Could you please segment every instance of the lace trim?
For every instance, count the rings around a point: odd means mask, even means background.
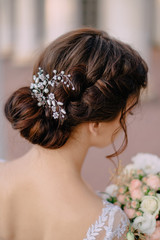
[[[114,232],[114,236],[115,236],[119,239],[125,232],[129,224],[129,221],[126,215],[124,213],[121,219],[121,221]]]
[[[109,205],[108,206],[102,209],[102,214],[100,215],[98,220],[96,221],[94,225],[92,224],[90,228],[88,230],[87,234],[87,238],[82,239],[84,240],[96,240],[96,236],[98,236],[100,231],[102,231],[105,224],[108,219],[108,216],[107,215],[111,208]],[[105,205],[105,203],[107,202],[103,201],[103,205]]]
[[[126,215],[121,210],[118,206],[114,206],[112,210],[111,212],[110,210],[108,222],[108,226],[104,226],[104,228],[106,231],[106,238],[105,236],[104,240],[111,240],[115,237],[119,238],[118,239],[123,235],[126,230],[129,223],[129,221]],[[120,211],[121,211],[121,220],[119,224],[117,225],[115,230],[113,230],[114,220],[115,218],[114,217],[116,213],[116,212]]]
[[[127,217],[121,210],[119,207],[111,204],[110,203],[103,200],[103,205],[105,205],[106,206],[102,209],[102,213],[97,220],[94,225],[92,224],[90,228],[88,230],[86,238],[82,239],[85,240],[96,240],[96,238],[102,230],[106,230],[106,234],[104,240],[111,240],[115,237],[117,237],[119,239],[124,233],[128,225],[129,221]],[[121,211],[122,213],[121,221],[114,231],[113,230],[114,221],[114,217],[117,211]],[[108,226],[105,226],[107,220],[108,224]]]

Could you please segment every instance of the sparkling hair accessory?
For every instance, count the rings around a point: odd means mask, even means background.
[[[38,102],[37,104],[39,107],[48,105],[49,109],[50,107],[53,113],[53,118],[56,119],[64,120],[66,113],[65,109],[61,106],[63,106],[63,103],[57,100],[56,99],[54,93],[49,91],[49,86],[54,87],[58,86],[60,83],[65,84],[67,88],[71,87],[73,91],[74,90],[75,90],[74,86],[70,79],[71,75],[70,74],[66,75],[65,75],[64,71],[62,71],[59,73],[57,73],[57,70],[53,70],[53,74],[54,74],[52,78],[50,78],[49,74],[44,74],[43,68],[39,67],[39,70],[36,77],[36,75],[33,75],[33,77],[34,83],[31,83],[30,88],[32,92],[32,97],[34,97],[36,98]]]

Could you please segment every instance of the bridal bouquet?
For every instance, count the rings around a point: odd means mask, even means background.
[[[140,153],[132,158],[132,164],[127,165],[122,171],[118,177],[116,184],[113,184],[107,187],[105,191],[106,196],[106,200],[112,203],[120,206],[124,211],[130,220],[131,226],[129,231],[127,234],[127,239],[130,240],[135,239],[160,240],[160,160],[157,156],[150,154],[146,154]]]

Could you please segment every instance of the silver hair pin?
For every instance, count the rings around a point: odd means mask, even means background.
[[[33,77],[34,83],[31,83],[30,88],[32,92],[32,96],[36,98],[37,98],[38,103],[37,104],[39,107],[48,105],[48,107],[52,109],[54,119],[59,119],[57,118],[63,119],[65,118],[66,112],[64,108],[62,107],[63,105],[63,103],[57,100],[56,99],[54,93],[49,91],[49,86],[55,87],[61,83],[67,85],[65,86],[69,88],[71,86],[73,91],[74,90],[75,90],[74,86],[70,79],[71,75],[70,74],[66,75],[65,75],[64,71],[61,71],[58,75],[57,70],[53,70],[53,76],[54,77],[50,78],[49,74],[44,74],[43,68],[39,67],[39,70],[36,77],[36,75],[33,75]]]

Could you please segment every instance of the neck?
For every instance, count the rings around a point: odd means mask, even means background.
[[[73,175],[81,175],[81,171],[84,160],[90,146],[87,138],[85,129],[81,129],[81,133],[79,137],[71,136],[65,144],[61,147],[57,149],[46,149],[37,145],[36,145],[24,156],[27,160],[29,158],[32,163],[32,165],[34,161],[36,168],[37,166],[42,167],[43,167],[44,170],[44,167],[54,171],[68,173],[68,172]]]

